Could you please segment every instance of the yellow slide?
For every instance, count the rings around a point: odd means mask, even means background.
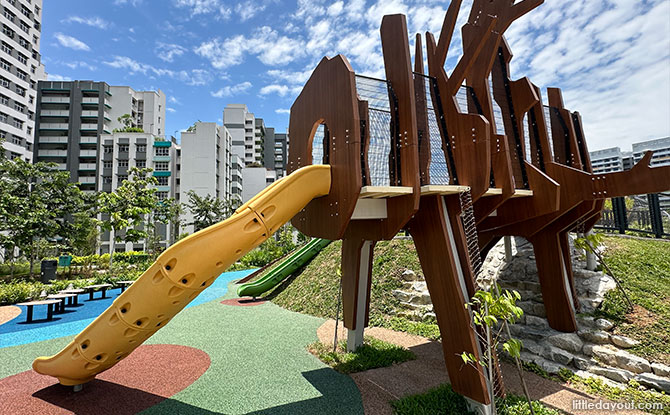
[[[315,165],[302,168],[265,189],[237,210],[229,219],[198,232],[178,242],[162,253],[151,267],[68,345],[56,355],[49,357],[39,357],[33,363],[33,369],[41,374],[57,377],[62,385],[77,385],[90,381],[98,374],[112,367],[166,324],[193,299],[206,288],[229,266],[249,251],[262,243],[313,199],[329,194],[331,181],[330,166]]]

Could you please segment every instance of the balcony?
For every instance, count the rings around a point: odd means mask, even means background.
[[[83,171],[95,171],[97,166],[96,163],[80,163],[78,167],[78,170]]]
[[[69,103],[71,98],[67,97],[44,97],[43,95],[41,102],[44,103]]]
[[[82,98],[82,104],[99,104],[99,98],[97,97],[86,97]]]
[[[80,182],[78,183],[87,184],[95,184],[96,180],[95,181],[96,177],[94,176],[80,176],[78,180]]]
[[[41,149],[39,150],[38,151],[38,157],[66,157],[67,155],[67,150],[45,150]]]
[[[90,130],[97,131],[98,129],[98,124],[96,123],[82,123],[80,129],[81,130]]]
[[[68,136],[39,136],[39,142],[42,143],[68,143]]]
[[[80,150],[80,157],[96,157],[97,155],[97,150]]]
[[[70,124],[66,123],[40,123],[39,129],[44,130],[68,130]]]
[[[82,144],[97,144],[97,136],[81,136],[79,142]]]
[[[42,109],[40,112],[41,117],[42,116],[52,116],[65,117],[69,117],[69,111],[67,110],[46,110]]]
[[[98,117],[98,111],[90,110],[85,110],[81,111],[81,117]]]

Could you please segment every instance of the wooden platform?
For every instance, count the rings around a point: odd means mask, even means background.
[[[389,198],[412,194],[412,188],[403,186],[364,186],[360,191],[359,199],[376,199]],[[445,195],[458,194],[462,192],[471,190],[469,186],[453,185],[425,185],[421,187],[421,196],[432,195]],[[513,198],[533,196],[533,190],[516,189]],[[498,188],[489,188],[483,196],[491,196],[502,195],[502,189]]]
[[[363,199],[372,198],[376,199],[383,198],[388,198],[401,196],[411,194],[413,193],[413,188],[404,186],[364,186],[361,190],[359,197]]]

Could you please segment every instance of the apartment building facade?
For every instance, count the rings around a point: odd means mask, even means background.
[[[263,141],[265,133],[265,126],[263,120],[254,116],[244,104],[228,104],[224,109],[223,116],[224,125],[232,137],[232,151],[241,158],[245,165],[258,164],[263,164]]]
[[[156,194],[159,200],[170,198],[179,199],[180,169],[180,148],[175,141],[167,140],[149,133],[112,132],[102,134],[100,140],[102,149],[98,167],[98,176],[97,180],[100,185],[100,191],[110,192],[121,186],[124,181],[128,179],[130,169],[134,167],[139,168],[153,168],[152,176],[157,180]],[[173,234],[172,224],[157,224],[157,232],[160,237],[160,245],[166,248],[169,244],[170,238]],[[119,238],[115,238],[115,252],[120,252],[145,249],[145,241],[140,241],[136,243],[124,243]],[[100,253],[110,253],[111,232],[105,232],[101,237]]]
[[[46,78],[44,67],[41,63],[40,49],[42,0],[7,0],[0,3],[2,32],[0,38],[0,138],[3,142],[1,149],[9,159],[20,158],[32,162],[34,147],[35,110],[37,95],[37,82]]]
[[[242,173],[244,166],[244,161],[233,150],[233,137],[226,127],[212,122],[196,122],[190,131],[182,131],[180,143],[181,147],[180,192],[181,202],[187,202],[188,198],[187,194],[190,190],[202,197],[210,196],[224,200],[242,202],[243,182]],[[187,210],[184,223],[192,222],[193,218],[191,212]],[[187,226],[184,231],[193,233],[193,226]]]
[[[268,126],[264,137],[263,152],[263,166],[270,170],[274,171],[274,175],[278,179],[286,176],[286,171],[288,152],[288,135],[285,133],[276,133],[274,128]]]
[[[132,114],[133,119],[132,126],[146,128],[145,133],[158,137],[157,131],[164,132],[165,95],[160,91],[135,91],[128,87],[112,87],[104,82],[84,81],[39,81],[37,89],[36,120],[34,138],[35,144],[34,161],[45,161],[57,163],[60,170],[69,171],[72,180],[79,183],[83,191],[103,191],[100,180],[101,138],[103,134],[111,134],[114,130],[125,127],[118,119],[119,115]],[[147,107],[151,107],[150,116],[145,116]]]
[[[632,153],[633,161],[636,162],[640,160],[648,150],[653,150],[654,152],[651,162],[651,166],[663,166],[670,165],[670,137],[662,138],[635,143],[632,146]]]

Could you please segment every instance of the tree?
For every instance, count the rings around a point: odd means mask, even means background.
[[[201,120],[198,120],[198,121],[186,129],[186,132],[194,132],[196,131],[196,127],[197,123],[201,122]]]
[[[157,202],[152,211],[149,215],[149,219],[147,223],[147,229],[146,248],[154,259],[159,252],[159,246],[161,238],[157,228],[159,224],[167,225],[172,222],[172,228],[170,234],[166,235],[168,240],[168,245],[174,243],[180,223],[180,217],[183,212],[181,204],[174,199],[168,198]]]
[[[224,200],[213,197],[209,195],[202,197],[193,191],[189,191],[186,206],[191,212],[193,216],[193,221],[187,224],[193,225],[196,231],[206,228],[223,220],[233,214],[240,204],[236,199],[230,200]]]
[[[47,249],[49,244],[53,247],[56,242],[67,238],[72,228],[67,218],[82,210],[84,200],[83,193],[75,183],[70,182],[69,172],[56,171],[53,164],[39,162],[33,165],[17,158],[16,160],[0,160],[0,175],[4,178],[0,183],[0,242],[13,261],[16,257],[17,248],[26,255],[30,262],[30,274],[33,274],[35,260]]]
[[[141,133],[145,131],[141,127],[137,127],[133,122],[131,115],[126,113],[118,117],[117,121],[123,125],[123,128],[115,128],[112,132],[139,132]]]
[[[98,195],[99,212],[103,215],[100,225],[101,231],[110,231],[110,266],[112,265],[115,246],[115,239],[120,239],[125,242],[136,242],[147,237],[147,232],[142,228],[146,215],[152,212],[158,202],[155,187],[159,182],[151,175],[152,169],[146,168],[130,168],[129,173],[129,178],[122,183],[115,191],[109,193],[103,192]]]

